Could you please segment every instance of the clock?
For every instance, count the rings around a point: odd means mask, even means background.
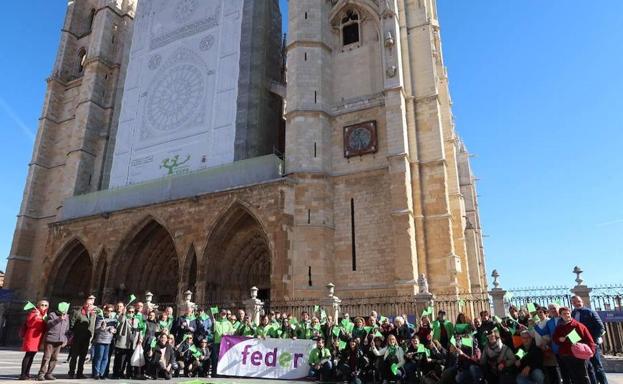
[[[377,134],[376,121],[370,121],[361,123],[344,127],[344,156],[347,158],[372,153],[376,153],[378,148]]]

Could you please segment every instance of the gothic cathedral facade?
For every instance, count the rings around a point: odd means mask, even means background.
[[[485,263],[475,184],[466,148],[455,131],[435,0],[289,0],[287,39],[282,42],[281,19],[278,1],[228,0],[153,0],[76,0],[69,3],[58,54],[48,87],[6,274],[6,286],[23,299],[80,300],[92,292],[105,302],[151,290],[157,302],[179,302],[188,288],[202,304],[244,300],[254,285],[264,300],[322,297],[327,283],[333,282],[341,297],[416,294],[420,275],[426,276],[431,292],[487,294]]]

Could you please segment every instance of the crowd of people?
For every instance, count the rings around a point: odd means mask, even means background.
[[[20,379],[28,380],[34,356],[43,342],[44,355],[36,380],[54,380],[53,373],[60,349],[69,343],[69,378],[85,379],[84,366],[87,355],[92,354],[92,378],[97,379],[152,379],[178,377],[209,377],[216,374],[220,344],[224,335],[235,335],[262,338],[314,339],[315,344],[308,357],[309,377],[317,380],[355,383],[390,382],[434,384],[499,384],[608,384],[601,361],[600,346],[605,331],[603,324],[595,311],[585,307],[581,298],[574,295],[571,308],[550,304],[546,307],[530,304],[523,308],[510,307],[507,316],[500,318],[483,311],[473,321],[461,312],[453,323],[442,309],[434,314],[431,306],[415,321],[409,322],[407,315],[388,318],[374,311],[366,316],[353,318],[346,314],[340,319],[335,319],[319,307],[312,313],[303,312],[299,320],[290,314],[271,311],[254,318],[240,309],[233,313],[227,309],[184,307],[176,319],[170,306],[159,312],[155,307],[141,303],[94,306],[95,297],[90,296],[81,308],[71,311],[61,305],[54,311],[48,311],[49,302],[42,300],[29,313],[22,331],[24,356]]]

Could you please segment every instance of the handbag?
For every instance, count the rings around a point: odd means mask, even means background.
[[[131,357],[130,363],[132,367],[141,367],[145,365],[145,359],[142,345],[138,344],[133,353]]]

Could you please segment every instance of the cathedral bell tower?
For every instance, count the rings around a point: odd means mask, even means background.
[[[132,28],[136,0],[79,0],[69,1],[58,52],[52,73],[47,80],[48,85],[31,162],[29,168],[22,205],[19,213],[11,252],[8,259],[6,287],[15,290],[23,297],[34,295],[35,281],[39,279],[41,262],[48,233],[48,224],[58,219],[65,198],[102,189],[106,182],[109,165],[110,138],[114,136],[115,122],[121,97],[123,81]]]
[[[294,276],[309,276],[309,281],[294,282],[293,286],[316,286],[315,273],[319,273],[319,287],[330,281],[341,281],[341,290],[373,288],[392,294],[416,293],[418,276],[423,273],[437,292],[485,291],[482,249],[467,224],[463,189],[473,188],[471,173],[467,167],[459,183],[459,168],[467,166],[460,152],[465,152],[454,129],[445,68],[443,64],[435,0],[298,0],[289,3],[289,37],[287,45],[286,173],[297,180],[294,202],[294,236],[299,241],[292,249]],[[467,254],[465,232],[470,233],[471,255]],[[476,267],[479,274],[469,272]]]

